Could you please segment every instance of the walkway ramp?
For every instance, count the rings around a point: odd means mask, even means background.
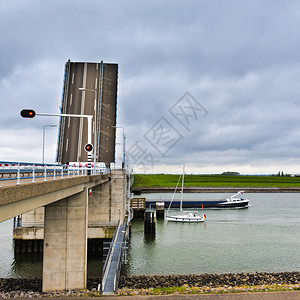
[[[102,281],[101,288],[102,294],[111,295],[117,292],[120,272],[121,267],[122,263],[123,252],[125,247],[126,239],[125,237],[127,228],[128,226],[126,221],[121,226],[119,222],[117,227],[111,243],[110,248],[103,268],[102,275]]]

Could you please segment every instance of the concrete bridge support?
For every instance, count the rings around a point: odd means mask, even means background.
[[[58,290],[80,288],[86,288],[87,268],[87,245],[88,201],[88,191],[86,187],[82,192],[76,194],[45,206],[44,256],[43,259],[43,291]]]
[[[119,220],[123,222],[125,217],[126,211],[126,175],[124,170],[120,169],[121,170],[112,170],[110,176],[110,181],[94,187],[93,190],[92,195],[89,199],[89,222],[96,222],[101,220],[103,222],[116,222]],[[92,237],[92,234],[89,236]]]

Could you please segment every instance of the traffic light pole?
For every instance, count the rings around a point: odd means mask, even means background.
[[[66,117],[70,117],[87,118],[88,120],[88,143],[91,144],[92,130],[92,120],[93,116],[91,115],[85,115],[67,114],[58,114],[40,113],[36,113],[36,115],[47,116],[55,116]]]
[[[50,116],[69,117],[74,117],[83,118],[87,118],[88,122],[88,144],[91,144],[92,134],[92,120],[93,116],[91,115],[85,115],[67,114],[58,114],[40,113],[36,113],[36,115],[45,116]],[[89,152],[88,152],[87,156],[88,160],[88,170],[87,174],[90,175],[91,175],[91,170],[92,152],[93,150]]]

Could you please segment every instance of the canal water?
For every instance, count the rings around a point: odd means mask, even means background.
[[[250,198],[251,207],[244,209],[232,209],[228,210],[216,209],[208,209],[200,210],[208,216],[204,223],[190,224],[175,223],[158,220],[155,235],[145,236],[143,221],[133,221],[128,252],[128,263],[123,270],[124,274],[131,275],[178,274],[225,273],[252,272],[269,272],[300,271],[300,194],[294,193],[274,193],[266,194],[253,193],[245,195]],[[22,254],[14,257],[12,235],[12,220],[0,224],[0,277],[42,277],[42,256],[35,254]],[[88,258],[88,277],[99,277],[101,272],[102,258],[96,255]],[[219,199],[230,194],[201,194],[185,194],[187,199]],[[141,195],[151,199],[158,199],[170,198],[171,194],[156,194]]]

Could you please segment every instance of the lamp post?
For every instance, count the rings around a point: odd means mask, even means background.
[[[46,163],[45,162],[44,160],[45,146],[45,128],[48,127],[57,127],[57,125],[44,125],[43,128],[43,138],[42,145],[43,143],[42,156],[42,164]]]
[[[93,89],[81,88],[78,89],[82,91],[87,91],[94,92],[95,96],[94,101],[94,169],[96,164],[97,158],[96,160],[97,138],[96,132],[97,126],[96,127],[97,113],[97,90]]]
[[[93,116],[91,115],[87,115],[67,114],[62,114],[42,113],[36,113],[34,110],[30,109],[23,109],[20,113],[23,118],[33,118],[37,115],[44,116],[53,116],[66,117],[70,117],[87,118],[88,124],[88,144],[91,144],[92,128],[92,120]],[[88,175],[91,175],[91,159],[92,155],[91,153],[93,149],[92,147],[87,147],[90,149],[86,149],[88,152]]]
[[[111,126],[114,128],[118,128],[122,129],[123,133],[123,156],[122,169],[125,168],[126,168],[126,162],[125,160],[126,158],[125,151],[126,153],[125,148],[125,143],[126,139],[124,127],[118,126]]]

